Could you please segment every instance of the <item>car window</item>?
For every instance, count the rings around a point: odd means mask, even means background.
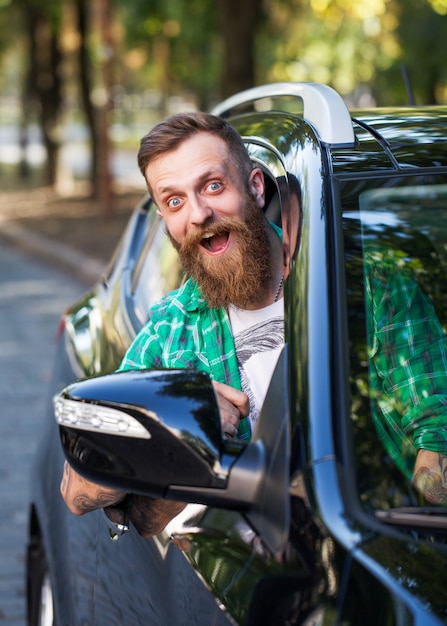
[[[171,244],[166,234],[164,223],[157,214],[154,203],[150,209],[150,215],[147,221],[147,232],[145,236],[145,243],[135,268],[132,283],[135,311],[142,325],[146,322],[149,307],[160,298],[181,285],[183,278],[183,273],[177,253]]]
[[[351,416],[354,427],[355,449],[358,483],[363,504],[372,509],[414,505],[422,500],[411,485],[417,447],[432,446],[437,450],[447,441],[447,187],[445,178],[438,184],[431,180],[405,178],[364,183],[348,183],[344,191],[343,224],[344,231],[350,358]]]

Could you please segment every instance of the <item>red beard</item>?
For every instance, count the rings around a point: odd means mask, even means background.
[[[192,277],[198,284],[203,296],[211,308],[227,307],[231,304],[243,310],[257,301],[271,279],[270,249],[268,235],[268,223],[263,213],[251,196],[247,203],[245,214],[240,218],[225,217],[203,225],[188,234],[183,244],[179,245],[168,232],[171,241],[178,252],[183,267],[187,275]],[[224,242],[231,232],[231,250],[219,257],[214,257],[201,253],[199,247],[204,245],[203,234],[215,236],[205,244],[208,248],[215,244]]]

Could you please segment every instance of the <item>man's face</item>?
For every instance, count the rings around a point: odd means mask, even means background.
[[[199,133],[188,139],[176,149],[159,157],[150,163],[146,171],[147,181],[160,214],[164,220],[171,240],[178,251],[185,271],[199,283],[202,292],[211,307],[217,307],[232,304],[244,308],[259,296],[259,292],[270,277],[270,265],[267,223],[262,212],[264,188],[261,170],[253,170],[248,181],[244,183],[228,153],[226,144],[220,139],[208,133]]]
[[[219,138],[209,133],[200,132],[187,139],[177,148],[151,161],[146,170],[146,178],[156,204],[170,234],[181,245],[187,236],[193,231],[203,231],[205,226],[222,217],[239,217],[243,214],[246,198],[242,176],[237,170],[229,154],[226,144]],[[248,182],[250,191],[254,195],[258,206],[262,208],[264,190],[262,173],[257,169],[252,172]],[[231,235],[226,242],[209,241],[202,246],[201,254],[217,257],[224,254],[231,245]]]

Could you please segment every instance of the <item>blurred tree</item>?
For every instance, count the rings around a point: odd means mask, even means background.
[[[59,157],[62,140],[62,111],[63,105],[61,68],[63,57],[61,50],[59,38],[62,18],[62,4],[57,0],[15,0],[21,10],[28,39],[27,67],[23,84],[23,90],[22,99],[24,120],[28,118],[28,103],[35,97],[38,103],[38,114],[47,156],[45,178],[46,185],[54,185],[57,180]]]
[[[114,6],[112,0],[97,0],[93,3],[86,0],[73,0],[76,18],[76,28],[78,33],[76,81],[88,132],[91,157],[90,178],[92,193],[98,200],[101,213],[106,217],[113,215],[113,203],[111,162],[112,151],[110,132],[113,105],[111,95],[115,80],[114,74],[115,68]]]
[[[20,35],[13,37],[8,29],[12,7],[21,11],[24,37],[28,41],[27,70],[23,80],[24,124],[29,121],[31,108],[36,101],[48,156],[47,181],[51,183],[56,176],[64,97],[71,93],[70,106],[79,101],[84,112],[91,145],[93,189],[103,197],[102,189],[109,187],[110,175],[104,163],[110,158],[109,126],[112,118],[127,127],[140,122],[145,126],[179,108],[196,107],[208,109],[218,100],[255,84],[287,80],[324,82],[334,87],[354,106],[404,104],[408,102],[402,65],[409,76],[418,103],[442,102],[447,97],[447,71],[442,44],[447,34],[447,0],[247,0],[243,2],[234,0],[110,0],[0,0],[0,56],[18,43]],[[69,18],[73,44],[62,48]]]
[[[90,141],[91,151],[91,165],[90,180],[93,189],[94,187],[98,169],[98,138],[95,107],[92,101],[93,83],[92,67],[88,47],[88,39],[90,30],[89,9],[89,0],[74,0],[77,22],[77,27],[79,34],[78,55],[80,96],[86,121]]]
[[[310,80],[330,84],[355,105],[401,105],[410,103],[405,77],[408,76],[416,97],[416,102],[420,104],[438,103],[446,100],[447,68],[442,46],[447,34],[447,0],[308,0],[266,0],[269,19],[264,31],[257,35],[263,40],[257,52],[258,71],[265,72],[261,77],[261,81],[294,80]]]
[[[268,81],[288,80],[297,81],[314,81],[329,84],[344,95],[354,95],[364,85],[369,85],[376,69],[386,64],[396,56],[396,49],[394,32],[396,21],[392,13],[388,12],[387,0],[311,0],[307,2],[300,0],[271,0],[269,6],[269,18],[261,52],[265,57],[265,76]]]
[[[112,90],[114,83],[115,42],[113,32],[113,0],[97,0],[99,41],[100,49],[100,73],[98,80],[100,87],[97,100],[97,143],[96,150],[97,157],[95,177],[95,191],[102,214],[106,217],[110,217],[113,213],[112,198],[111,148],[110,131],[112,120]]]
[[[246,0],[242,2],[238,0],[218,0],[220,29],[223,45],[223,54],[221,88],[221,96],[225,98],[245,89],[252,87],[255,83],[255,38],[257,29],[261,22],[262,16],[263,0]]]
[[[122,13],[126,24],[126,44],[135,52],[140,50],[140,59],[144,59],[145,74],[148,81],[155,89],[159,89],[166,98],[184,92],[194,93],[200,108],[207,109],[217,100],[254,85],[256,72],[255,45],[257,29],[264,17],[263,0],[221,0],[217,3],[213,0],[190,0],[187,4],[182,0],[173,0],[168,3],[163,0],[138,0],[128,1],[120,0]]]
[[[45,173],[45,183],[54,186],[58,183],[60,147],[62,143],[63,115],[66,93],[67,71],[62,71],[69,55],[62,44],[67,37],[67,27],[76,41],[73,49],[77,54],[77,68],[74,72],[90,138],[91,158],[91,176],[92,188],[99,201],[101,210],[105,216],[112,214],[112,182],[110,168],[110,147],[109,130],[111,122],[111,94],[114,81],[113,75],[114,49],[112,0],[96,0],[94,4],[85,0],[13,0],[14,4],[20,11],[23,21],[28,49],[22,89],[21,144],[25,145],[30,113],[35,100],[38,104],[38,118],[47,155]],[[22,159],[21,172],[26,175],[26,161]],[[92,62],[92,57],[96,58],[96,68]],[[88,45],[91,37],[95,45]],[[75,24],[66,22],[73,22],[73,12],[75,16]]]
[[[206,108],[216,92],[219,63],[219,44],[217,34],[217,25],[216,12],[213,0],[189,0],[188,4],[181,0],[152,0],[148,2],[144,0],[117,0],[126,28],[125,36],[127,49],[130,53],[124,59],[124,64],[140,59],[140,68],[146,84],[163,95],[162,108],[166,110],[166,101],[171,97],[186,92],[193,93],[200,108]]]
[[[445,60],[445,42],[447,38],[447,15],[438,13],[435,8],[442,9],[443,4],[447,10],[447,4],[441,0],[394,0],[395,12],[398,22],[396,32],[400,46],[400,56],[391,67],[389,73],[385,73],[381,80],[395,81],[398,72],[403,65],[408,73],[416,104],[423,105],[429,105],[439,103],[445,100],[446,93],[447,71]],[[403,86],[400,90],[402,96]]]

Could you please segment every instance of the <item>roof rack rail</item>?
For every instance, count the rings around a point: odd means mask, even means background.
[[[281,97],[281,96],[298,97],[302,99],[304,107],[303,119],[312,125],[322,142],[334,146],[352,145],[356,142],[350,113],[342,97],[332,88],[323,84],[307,82],[283,82],[281,83],[274,83],[248,89],[228,98],[214,108],[211,113],[224,117],[229,117],[237,108],[261,99]]]

